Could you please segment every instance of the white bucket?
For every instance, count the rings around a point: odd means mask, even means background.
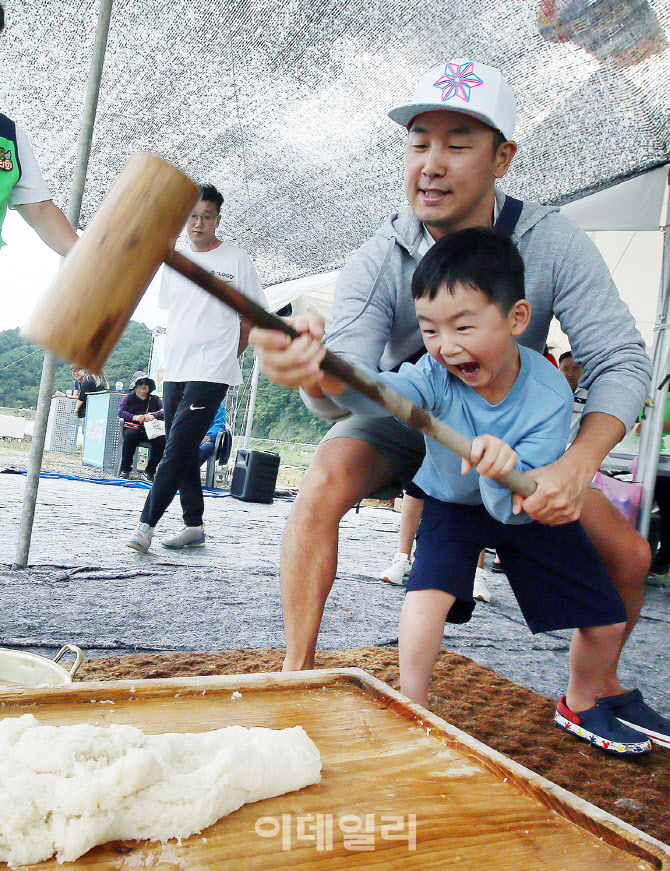
[[[71,683],[74,676],[84,658],[83,651],[76,646],[67,644],[63,646],[52,660],[42,656],[30,653],[0,648],[0,689],[40,685],[57,685]],[[75,654],[75,659],[69,670],[60,665],[59,661],[68,650]]]

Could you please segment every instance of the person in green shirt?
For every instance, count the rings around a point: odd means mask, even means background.
[[[8,207],[16,210],[48,246],[61,255],[66,255],[78,238],[63,212],[55,205],[43,180],[26,135],[20,127],[4,114],[0,113],[0,246],[4,245],[1,234],[2,226]],[[5,20],[3,7],[0,3],[0,34],[4,30]]]

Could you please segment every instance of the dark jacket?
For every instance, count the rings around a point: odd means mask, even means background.
[[[140,399],[134,391],[124,397],[119,408],[118,416],[124,420],[124,426],[133,424],[137,425],[132,419],[134,415],[152,413],[159,421],[164,419],[163,405],[162,401],[159,397],[152,394],[145,400]]]

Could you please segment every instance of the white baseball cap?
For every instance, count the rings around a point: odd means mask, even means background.
[[[431,69],[420,78],[410,103],[393,108],[388,113],[390,118],[400,124],[407,127],[416,116],[422,113],[441,109],[461,112],[477,118],[489,126],[501,132],[508,141],[512,138],[516,119],[516,102],[511,88],[497,69],[478,62],[465,59],[454,59]]]

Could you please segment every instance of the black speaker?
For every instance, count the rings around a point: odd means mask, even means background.
[[[237,451],[230,489],[231,496],[241,500],[246,501],[270,504],[273,500],[274,492],[280,461],[280,454],[273,452],[267,452],[241,449]]]

